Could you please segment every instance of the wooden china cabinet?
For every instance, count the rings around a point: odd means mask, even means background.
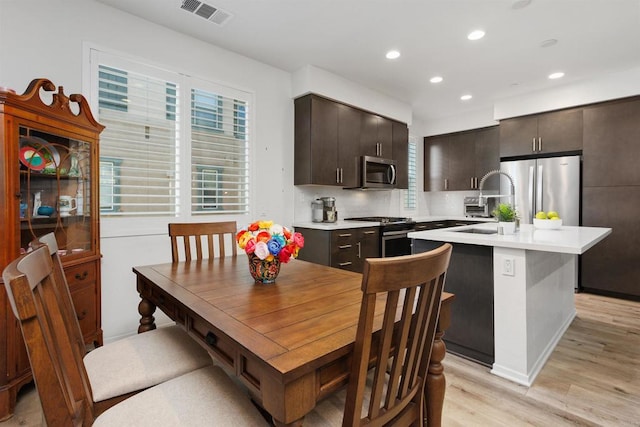
[[[20,96],[10,89],[0,88],[0,135],[2,139],[0,154],[0,233],[2,240],[0,247],[0,270],[26,250],[33,239],[50,232],[55,233],[67,279],[85,341],[89,345],[102,345],[101,312],[98,183],[98,149],[99,135],[103,128],[93,117],[87,102],[82,95],[65,95],[62,88],[45,79],[37,79],[32,81],[24,93]],[[5,288],[2,283],[0,294],[0,421],[13,415],[17,393],[22,386],[31,381],[30,366],[19,326],[7,301]]]

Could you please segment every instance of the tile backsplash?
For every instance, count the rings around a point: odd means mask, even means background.
[[[330,186],[294,186],[294,221],[299,222],[311,221],[311,202],[317,198],[324,197],[335,197],[339,220],[349,217],[378,216],[393,216],[422,217],[431,215],[442,216],[463,216],[463,200],[465,196],[478,196],[478,191],[423,192],[419,191],[417,195],[417,209],[408,210],[404,208],[404,190],[370,191],[346,190]]]

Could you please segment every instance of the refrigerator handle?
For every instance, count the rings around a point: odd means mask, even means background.
[[[544,210],[542,197],[543,195],[543,166],[538,164],[538,169],[536,179],[536,208],[538,212]]]
[[[534,204],[534,167],[530,165],[529,169],[529,173],[528,186],[529,186],[527,194],[528,196],[528,210],[529,210],[528,214],[529,220],[533,218],[535,214],[534,209],[535,209]]]

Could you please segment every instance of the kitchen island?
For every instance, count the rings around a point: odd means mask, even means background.
[[[445,290],[456,293],[458,301],[464,302],[465,296],[471,307],[484,314],[484,322],[466,318],[465,309],[452,313],[451,333],[455,335],[455,325],[484,328],[480,334],[472,333],[467,338],[472,341],[483,335],[490,338],[491,351],[463,342],[458,347],[447,344],[450,349],[472,359],[491,365],[492,373],[523,385],[530,386],[575,316],[574,292],[578,279],[578,257],[611,233],[610,228],[564,226],[556,230],[537,229],[530,225],[521,225],[519,231],[512,235],[498,235],[496,222],[473,225],[408,233],[408,237],[414,239],[414,253],[429,250],[445,242],[453,243],[454,249]],[[450,278],[455,289],[448,288]],[[485,289],[478,291],[483,282]]]

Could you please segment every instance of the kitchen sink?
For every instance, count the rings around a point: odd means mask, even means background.
[[[452,231],[465,233],[480,234],[490,235],[493,234],[497,234],[497,230],[492,229],[474,228],[469,228],[471,229],[455,230],[450,230]]]

